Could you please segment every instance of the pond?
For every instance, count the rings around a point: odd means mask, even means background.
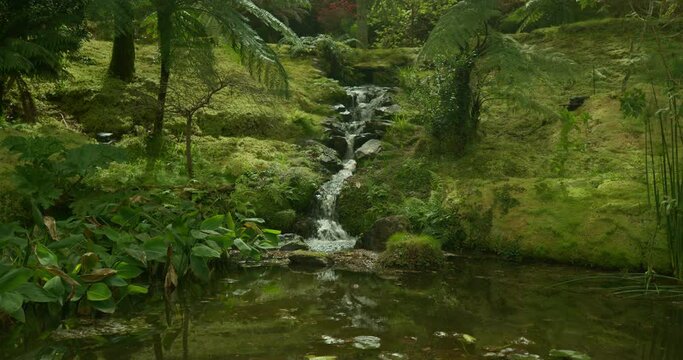
[[[326,359],[519,359],[549,358],[551,350],[570,350],[587,354],[593,359],[683,359],[683,305],[671,302],[619,298],[591,282],[579,281],[558,285],[568,280],[598,275],[587,270],[559,266],[514,264],[484,259],[458,258],[443,272],[381,275],[332,270],[316,272],[298,272],[280,267],[262,267],[228,271],[210,285],[197,292],[166,307],[162,300],[150,301],[146,306],[116,315],[113,319],[63,323],[58,330],[23,341],[3,340],[0,358],[43,359],[303,359],[316,356]]]

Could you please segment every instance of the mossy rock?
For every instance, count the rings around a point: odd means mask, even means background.
[[[419,271],[428,270],[435,270],[443,267],[445,260],[440,244],[437,240],[430,236],[424,235],[416,235],[405,233],[397,233],[390,238],[387,243],[387,248],[380,256],[379,262],[384,268]]]

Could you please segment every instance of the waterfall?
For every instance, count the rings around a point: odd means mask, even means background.
[[[373,86],[360,86],[345,89],[351,100],[351,107],[341,106],[336,107],[341,120],[335,124],[338,131],[343,133],[346,144],[346,150],[343,161],[343,168],[337,173],[317,191],[316,234],[306,241],[313,251],[331,252],[352,249],[355,245],[357,239],[349,235],[337,221],[336,212],[337,201],[346,180],[354,174],[357,165],[355,155],[357,139],[364,134],[367,125],[374,120],[377,109],[387,104],[389,89]]]

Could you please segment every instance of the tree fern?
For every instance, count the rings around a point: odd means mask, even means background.
[[[499,14],[497,0],[464,0],[451,8],[439,21],[420,53],[421,64],[434,67],[435,72],[433,83],[439,100],[432,116],[432,130],[441,145],[457,152],[461,151],[476,138],[480,114],[489,100],[507,101],[529,110],[556,116],[556,112],[529,96],[529,84],[550,84],[549,78],[559,75],[571,75],[572,65],[561,56],[519,44],[511,37],[500,33],[491,24]]]
[[[35,111],[30,93],[23,77],[33,77],[54,78],[64,73],[61,61],[63,53],[77,49],[85,34],[83,24],[85,0],[27,0],[23,1],[0,1],[0,114],[4,113],[4,105],[8,91],[14,86],[18,87],[24,114],[30,120]]]

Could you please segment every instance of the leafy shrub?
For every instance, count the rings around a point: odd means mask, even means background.
[[[403,233],[396,233],[387,241],[387,248],[380,256],[380,263],[383,267],[406,270],[432,270],[441,268],[444,263],[444,258],[439,241],[427,235],[415,235]]]
[[[644,91],[638,88],[634,88],[627,91],[623,94],[620,100],[621,105],[620,108],[625,117],[630,118],[639,118],[644,112],[647,106],[647,99]]]

